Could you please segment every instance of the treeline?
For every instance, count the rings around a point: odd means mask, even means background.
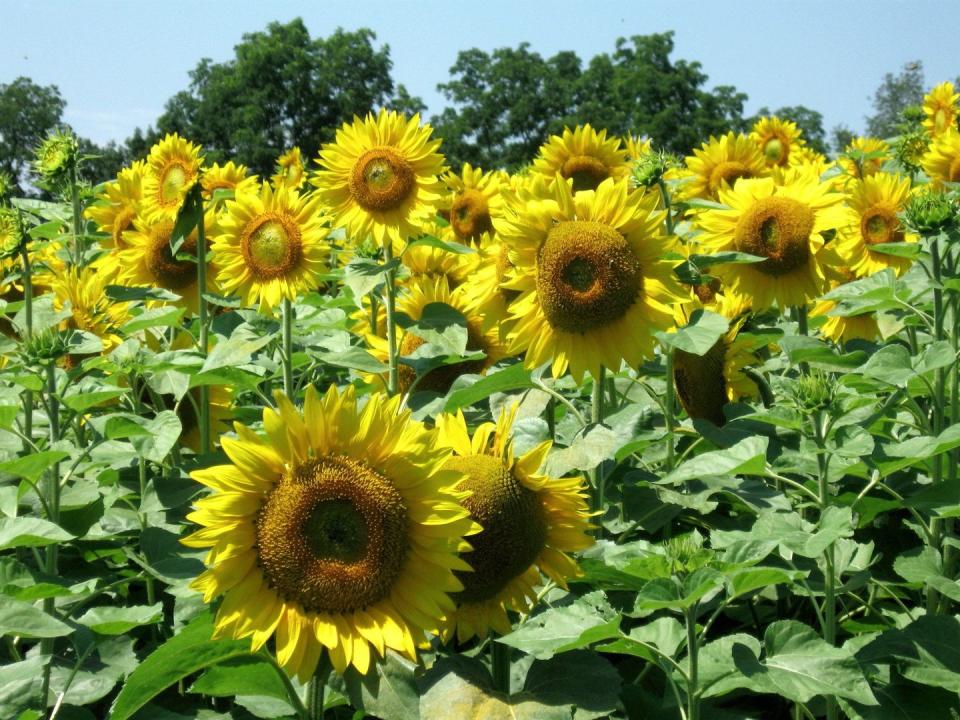
[[[748,128],[755,118],[743,115],[747,95],[728,85],[708,87],[708,77],[700,63],[673,58],[673,36],[670,32],[619,39],[613,52],[596,55],[586,63],[572,50],[545,58],[525,44],[488,53],[475,48],[459,52],[448,81],[437,85],[448,105],[431,119],[449,163],[456,167],[466,162],[488,168],[515,169],[530,159],[547,137],[568,125],[590,123],[616,134],[652,137],[655,145],[683,155],[709,135]],[[368,29],[336,31],[327,38],[312,38],[302,20],[271,24],[264,31],[244,35],[232,59],[218,64],[205,57],[190,74],[190,86],[169,99],[155,125],[137,130],[123,142],[100,146],[81,138],[81,151],[97,158],[85,164],[87,179],[94,183],[114,175],[120,167],[144,156],[157,137],[176,131],[201,144],[210,161],[234,159],[262,175],[271,174],[276,156],[296,144],[312,159],[344,120],[384,105],[409,113],[425,110],[423,102],[393,80],[389,46],[376,44],[376,35]],[[36,146],[50,130],[61,125],[66,103],[56,86],[40,86],[23,76],[0,86],[0,170],[11,177],[23,193],[29,186],[29,161]],[[876,113],[866,124],[872,133],[882,135],[892,130],[904,107],[921,101],[924,89],[922,65],[910,62],[899,75],[887,74],[874,99]],[[775,109],[777,115],[797,122],[812,148],[826,153],[829,143],[820,112],[800,105]],[[843,125],[832,130],[834,150],[841,150],[853,133]]]

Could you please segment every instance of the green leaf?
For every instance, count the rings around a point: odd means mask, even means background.
[[[894,663],[898,665],[903,676],[917,683],[946,689],[954,693],[960,692],[960,621],[957,617],[942,615],[927,615],[919,618],[902,629],[894,629],[883,632],[880,636],[857,652],[857,658],[864,663]]]
[[[389,367],[362,348],[356,346],[341,352],[316,353],[316,356],[321,362],[358,371],[378,374],[387,372]]]
[[[36,452],[15,459],[0,463],[0,473],[7,473],[30,480],[35,484],[43,474],[56,463],[68,457],[69,453],[59,450],[48,450],[46,451]]]
[[[700,269],[704,270],[714,265],[723,264],[751,264],[765,261],[767,258],[746,253],[732,251],[709,254],[692,254],[689,259]]]
[[[154,651],[130,674],[111,708],[110,720],[126,720],[160,693],[186,676],[223,661],[250,654],[250,640],[212,640],[213,620],[211,613],[207,612],[197,617],[176,635]]]
[[[899,386],[904,384],[915,374],[912,365],[909,350],[900,344],[893,344],[884,347],[872,355],[860,369],[861,374],[867,377],[873,378],[892,385]]]
[[[622,680],[610,662],[598,655],[584,650],[575,650],[545,661],[539,660],[534,662],[527,673],[521,697],[529,696],[541,705],[564,708],[567,717],[576,720],[590,720],[594,718],[608,718],[618,707]]]
[[[0,717],[9,718],[18,717],[18,713],[30,707],[38,707],[44,667],[49,660],[49,656],[36,655],[20,662],[10,663],[3,665],[3,679],[0,683]],[[27,714],[20,718],[30,718]]]
[[[200,372],[207,372],[224,367],[243,365],[249,363],[254,353],[273,341],[273,335],[259,335],[253,329],[240,325],[229,338],[221,341],[212,348],[203,364]]]
[[[957,720],[960,705],[955,694],[936,688],[932,688],[901,681],[890,684],[873,683],[873,691],[879,703],[879,706],[863,706],[841,699],[840,706],[852,720]]]
[[[594,642],[618,637],[620,620],[609,604],[603,592],[595,591],[578,599],[569,605],[550,608],[530,618],[514,631],[502,637],[498,641],[521,650],[539,659],[548,659],[559,653],[587,646]]]
[[[655,619],[641,626],[632,629],[629,633],[610,643],[599,645],[595,648],[601,652],[633,655],[659,664],[661,661],[657,653],[651,650],[651,646],[667,657],[673,657],[685,639],[685,628],[676,618],[665,616]]]
[[[848,353],[837,353],[831,346],[816,338],[803,335],[785,336],[780,342],[780,346],[787,354],[791,362],[797,364],[804,362],[812,366],[828,370],[842,371],[860,367],[867,358],[867,354],[860,350]]]
[[[681,580],[675,577],[656,578],[647,583],[636,596],[635,611],[650,611],[664,609],[678,611],[692,607],[696,603],[713,594],[723,585],[724,578],[716,569],[704,567],[695,571]]]
[[[744,474],[763,475],[765,471],[768,438],[764,436],[751,436],[726,449],[703,453],[686,461],[658,482],[662,484],[675,484],[709,475],[727,475]]]
[[[388,650],[384,662],[375,664],[375,668],[364,677],[360,677],[355,673],[349,673],[346,677],[350,700],[354,706],[372,715],[389,720],[419,720],[419,709],[420,695],[414,675],[416,664]]]
[[[523,363],[519,362],[481,378],[471,385],[451,392],[444,408],[444,412],[452,413],[459,408],[473,405],[495,393],[502,393],[536,387],[531,380],[531,372],[525,368]]]
[[[718,549],[734,547],[740,545],[767,544],[771,547],[780,546],[803,557],[817,558],[832,544],[840,539],[854,536],[851,508],[830,506],[824,512],[817,526],[807,522],[797,513],[765,511],[760,512],[752,528],[748,531],[729,531],[713,530],[710,535],[712,545]]]
[[[729,598],[731,599],[771,585],[787,584],[791,582],[803,573],[794,573],[781,568],[757,566],[734,571],[727,576]]]
[[[57,525],[41,518],[25,517],[18,517],[14,518],[0,518],[0,550],[21,547],[39,547],[71,540],[74,537]]]
[[[456,242],[447,242],[433,236],[427,235],[410,242],[407,246],[407,248],[418,246],[426,246],[431,247],[455,254],[468,254],[476,251],[467,245]]]
[[[741,676],[739,685],[760,693],[779,694],[794,702],[805,703],[817,695],[842,697],[870,706],[878,704],[858,662],[848,650],[829,645],[810,627],[792,619],[771,623],[764,633],[764,650],[762,659],[747,645],[736,644],[732,645],[732,659]]]
[[[64,395],[63,400],[64,405],[77,412],[81,413],[91,408],[131,392],[127,388],[114,388],[98,390],[88,389],[79,390],[71,394]]]
[[[375,290],[384,280],[385,274],[388,270],[400,267],[400,258],[395,258],[385,265],[367,259],[353,259],[344,270],[344,284],[351,289],[354,297],[357,302],[364,296]]]
[[[121,635],[136,627],[155,623],[162,619],[163,615],[162,603],[157,603],[151,606],[136,606],[122,607],[102,606],[91,609],[78,618],[77,622],[102,635]]]
[[[616,450],[621,444],[618,434],[610,428],[603,425],[592,425],[575,438],[569,447],[553,451],[548,457],[546,464],[546,473],[552,476],[562,476],[573,470],[580,470],[587,471],[596,467],[605,460],[614,456]]]
[[[960,422],[949,427],[936,437],[924,436],[916,437],[897,443],[893,443],[881,446],[885,457],[877,461],[877,465],[884,477],[904,468],[960,446]]]
[[[181,318],[186,308],[168,307],[147,308],[120,327],[121,331],[125,336],[141,330],[159,327],[179,327]]]
[[[161,412],[154,418],[144,423],[145,434],[133,435],[130,440],[137,452],[149,460],[156,463],[162,463],[179,438],[182,430],[182,425],[176,413],[172,411],[166,410]]]
[[[761,644],[755,637],[741,633],[721,637],[700,647],[698,657],[698,684],[703,698],[721,696],[744,686],[745,679],[740,673],[733,661],[734,647],[744,648],[754,656],[760,656]]]
[[[29,638],[49,638],[69,635],[74,630],[70,626],[46,613],[41,609],[32,604],[11,599],[4,599],[0,606],[0,635],[9,636],[19,636]]]
[[[699,309],[692,313],[690,320],[687,325],[672,333],[658,333],[657,336],[664,344],[679,350],[699,356],[705,355],[721,337],[727,332],[729,325],[728,319],[721,315],[707,310]]]
[[[254,656],[234,658],[212,666],[189,688],[188,692],[218,697],[228,697],[238,695],[271,697],[281,700],[288,700],[288,695],[284,684],[271,664]]]
[[[108,285],[105,289],[105,294],[108,299],[120,302],[127,302],[153,300],[176,301],[180,299],[179,295],[161,288],[144,288],[113,285]]]
[[[420,319],[406,327],[406,332],[412,333],[435,347],[437,354],[460,356],[465,354],[468,337],[467,323],[463,314],[447,304],[438,302],[433,302],[426,305],[423,309]]]

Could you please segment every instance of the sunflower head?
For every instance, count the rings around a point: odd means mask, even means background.
[[[751,136],[763,155],[767,166],[786,166],[791,162],[790,153],[805,144],[800,131],[794,122],[774,117],[762,117],[753,126]]]
[[[899,216],[905,210],[911,194],[909,178],[883,173],[877,173],[855,182],[848,187],[848,204],[852,211],[851,224],[842,228],[836,244],[836,251],[844,265],[849,266],[855,276],[866,276],[890,267],[900,274],[910,267],[910,260],[878,251],[882,245],[893,242],[914,242],[917,236],[907,232]]]
[[[275,187],[285,186],[290,189],[299,189],[303,184],[306,178],[306,174],[299,147],[295,146],[277,158],[276,165],[276,173],[270,178]]]
[[[931,178],[940,183],[960,183],[960,130],[950,129],[939,136],[933,141],[922,159],[922,167]]]
[[[584,549],[592,544],[583,477],[549,478],[538,473],[550,447],[550,442],[541,444],[522,456],[514,458],[510,434],[517,406],[502,412],[497,423],[483,423],[470,437],[463,414],[441,416],[438,420],[441,442],[454,452],[445,466],[463,474],[463,479],[458,487],[470,493],[464,502],[472,517],[484,529],[470,539],[472,551],[463,556],[473,570],[457,573],[464,589],[455,595],[457,609],[447,617],[442,633],[445,638],[457,635],[461,641],[476,635],[484,638],[491,628],[502,633],[510,629],[506,611],[528,611],[536,597],[534,587],[539,584],[541,571],[565,588],[567,578],[580,574],[567,553]]]
[[[687,196],[716,199],[718,190],[724,185],[732,185],[740,178],[762,177],[768,174],[764,158],[754,142],[747,136],[730,132],[718,138],[711,137],[708,142],[703,143],[700,149],[695,149],[692,156],[685,157],[685,163],[691,174],[691,179],[685,186]]]
[[[0,260],[6,260],[19,254],[26,241],[26,236],[22,229],[18,211],[8,207],[0,207]]]
[[[874,138],[857,137],[846,147],[842,156],[838,159],[838,163],[847,175],[856,179],[863,179],[879,172],[883,164],[890,156],[890,147],[885,141]]]
[[[552,135],[540,149],[539,154],[533,165],[533,171],[551,180],[558,174],[571,182],[574,191],[595,189],[606,178],[621,179],[631,170],[619,137],[607,138],[606,130],[597,131],[587,124],[573,129],[565,128],[561,136]]]
[[[202,170],[201,184],[204,200],[211,200],[215,191],[220,190],[232,190],[236,193],[256,188],[258,184],[258,177],[250,174],[248,168],[244,165],[230,161],[223,165],[216,163],[209,167]]]
[[[932,89],[924,98],[922,107],[924,116],[922,124],[930,136],[935,138],[951,130],[957,131],[958,107],[960,103],[960,96],[952,82],[943,82]]]
[[[97,224],[98,230],[109,235],[108,249],[119,249],[125,247],[123,234],[132,228],[134,221],[140,213],[142,196],[142,184],[146,170],[146,162],[138,161],[119,171],[116,180],[106,183],[102,192],[97,197],[97,201],[85,210],[85,216]]]
[[[147,214],[171,220],[175,220],[186,194],[199,178],[202,162],[199,146],[192,143],[175,133],[166,135],[162,140],[152,147],[146,161],[147,166],[143,184],[143,204]]]
[[[76,136],[68,130],[53,132],[45,138],[37,148],[34,163],[34,170],[43,182],[48,185],[55,186],[65,184],[69,179],[69,174],[76,166],[78,160],[79,148]]]
[[[437,174],[442,170],[443,158],[437,151],[441,141],[431,139],[431,126],[420,126],[419,114],[409,119],[395,112],[381,110],[377,116],[369,115],[364,119],[355,118],[352,124],[345,124],[337,132],[336,141],[323,147],[318,160],[322,169],[311,178],[325,204],[331,211],[335,225],[346,227],[349,236],[358,242],[371,233],[382,246],[389,240],[403,242],[416,235],[421,224],[433,215],[433,204],[439,199]]]
[[[231,464],[194,472],[193,477],[216,492],[198,501],[190,519],[204,527],[183,541],[191,547],[210,547],[206,560],[209,569],[192,584],[209,600],[224,593],[216,623],[216,636],[250,637],[254,653],[273,636],[280,665],[306,682],[325,648],[338,673],[352,665],[363,675],[390,648],[415,659],[416,647],[454,606],[449,595],[464,588],[453,572],[469,568],[456,554],[468,548],[462,537],[477,530],[460,503],[466,494],[454,488],[461,476],[443,467],[449,452],[438,447],[435,435],[400,410],[399,399],[374,395],[359,409],[352,386],[341,393],[333,386],[323,397],[310,387],[301,413],[283,394],[276,395],[277,409],[264,410],[265,439],[237,423],[237,439],[224,437],[221,444]]]
[[[493,231],[493,217],[500,213],[502,205],[501,191],[504,186],[503,174],[498,172],[483,173],[479,168],[474,168],[466,162],[460,174],[449,173],[443,178],[450,192],[449,197],[441,206],[440,210],[445,211],[450,227],[458,241],[465,242],[477,242],[485,234]]]

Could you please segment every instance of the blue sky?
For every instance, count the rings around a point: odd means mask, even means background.
[[[617,37],[675,30],[675,59],[699,60],[712,85],[731,84],[750,95],[746,110],[802,104],[823,113],[827,130],[840,122],[862,131],[873,93],[886,72],[898,72],[906,61],[922,60],[928,85],[960,75],[957,30],[960,26],[960,1],[826,1],[788,2],[781,0],[710,2],[643,0],[533,3],[517,0],[352,2],[207,2],[175,0],[160,2],[5,0],[0,6],[0,84],[24,74],[40,84],[56,84],[67,102],[65,118],[79,133],[99,142],[125,139],[135,127],[153,123],[169,97],[189,84],[188,73],[203,56],[219,61],[230,59],[243,33],[262,30],[268,22],[302,17],[313,36],[326,36],[337,27],[374,29],[378,42],[390,45],[394,79],[424,99],[432,113],[444,105],[435,85],[446,80],[458,50],[476,47],[486,50],[527,42],[545,57],[561,50],[574,50],[585,61],[599,52],[612,52]]]

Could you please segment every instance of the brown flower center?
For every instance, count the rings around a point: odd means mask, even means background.
[[[643,288],[641,269],[634,251],[623,235],[606,224],[589,221],[571,221],[560,223],[553,227],[538,252],[536,282],[538,298],[547,319],[554,328],[568,332],[585,333],[616,321],[624,315],[637,299]]]
[[[301,233],[297,225],[288,215],[271,212],[267,212],[256,217],[247,223],[241,234],[241,250],[247,267],[257,280],[263,281],[286,276],[299,265],[302,255]]]
[[[156,286],[170,290],[177,291],[188,287],[196,282],[196,264],[189,260],[177,260],[171,250],[170,242],[174,224],[172,220],[163,220],[154,224],[149,231],[150,242],[146,252],[146,266],[151,275]],[[195,255],[197,248],[197,234],[195,228],[178,249],[177,254]]]
[[[416,383],[417,373],[411,366],[401,363],[398,369],[398,386],[401,393],[406,393],[416,384],[414,390],[433,392],[444,395],[449,391],[454,381],[462,375],[482,373],[488,366],[489,359],[474,360],[439,366],[429,371]],[[467,328],[468,335],[466,352],[483,351],[489,354],[489,348],[482,332],[474,323],[468,321]],[[427,342],[412,332],[405,332],[399,344],[398,355],[401,357],[410,355]]]
[[[363,462],[340,456],[326,456],[308,462],[285,475],[276,485],[261,509],[256,522],[258,559],[267,582],[285,601],[298,603],[308,612],[346,613],[368,607],[388,596],[406,561],[409,546],[408,511],[402,497],[390,480]]]
[[[881,206],[876,206],[869,209],[862,215],[860,224],[862,237],[865,243],[869,245],[874,245],[892,242],[902,242],[905,234],[899,228],[899,223],[894,212],[889,208]]]
[[[349,184],[350,193],[359,205],[368,211],[385,212],[395,209],[403,204],[415,190],[416,182],[413,170],[408,161],[397,153],[395,149],[388,147],[376,147],[367,151],[355,162]]]
[[[780,197],[760,198],[742,214],[735,228],[735,240],[738,251],[768,258],[752,266],[764,273],[773,276],[782,276],[804,265],[810,256],[809,240],[814,224],[814,213],[810,207],[792,198]]]
[[[457,195],[452,204],[450,215],[450,224],[458,238],[462,240],[476,240],[484,233],[492,230],[492,222],[486,197],[480,191],[471,188]]]
[[[765,142],[763,146],[763,153],[766,159],[768,165],[786,165],[789,154],[789,144],[777,137],[772,137]]]
[[[714,167],[710,174],[709,181],[709,188],[712,193],[716,193],[725,181],[732,187],[737,179],[742,178],[749,178],[754,175],[744,163],[737,161],[725,161]]]
[[[567,179],[572,179],[574,192],[594,189],[604,180],[610,176],[609,168],[598,158],[586,155],[574,155],[567,159],[561,167],[561,175]]]

